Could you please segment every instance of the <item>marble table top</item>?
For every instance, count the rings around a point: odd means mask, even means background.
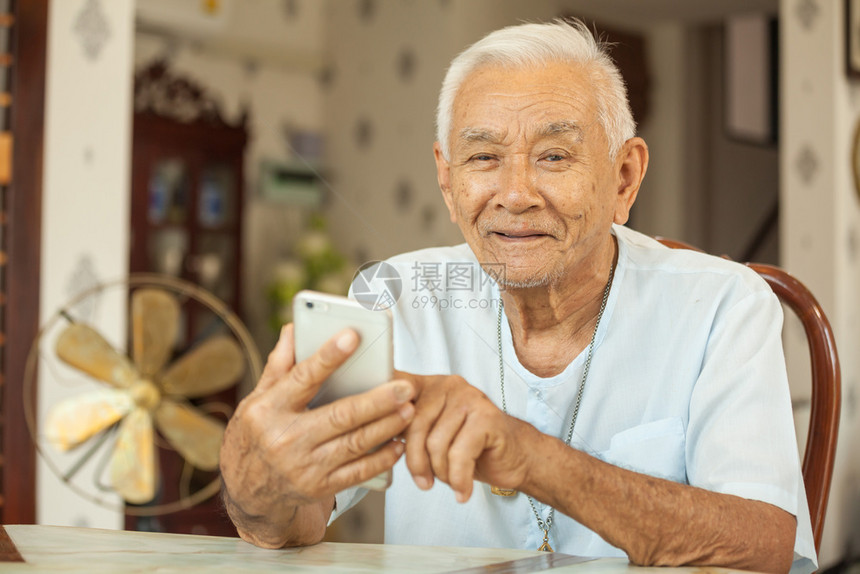
[[[262,549],[235,538],[106,530],[69,527],[30,525],[10,525],[4,527],[25,562],[4,562],[0,567],[3,572],[157,572],[161,573],[195,571],[230,572],[327,572],[372,573],[401,572],[432,573],[451,572],[491,574],[505,572],[536,572],[552,568],[553,573],[604,574],[620,573],[643,574],[652,571],[667,574],[667,568],[653,569],[630,566],[626,559],[606,559],[594,560],[557,553],[505,549],[459,548],[333,543],[323,543],[306,548],[271,550]],[[725,569],[677,568],[672,573],[731,572]]]

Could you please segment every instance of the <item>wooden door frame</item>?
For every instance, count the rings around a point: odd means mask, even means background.
[[[42,196],[47,35],[49,0],[17,0],[14,8],[11,130],[14,142],[12,180],[7,189],[5,229],[7,250],[5,315],[3,355],[2,418],[2,483],[0,487],[4,500],[0,517],[5,524],[35,523],[36,517],[36,493],[35,450],[28,432],[23,410],[25,365],[31,344],[38,332],[39,324]]]

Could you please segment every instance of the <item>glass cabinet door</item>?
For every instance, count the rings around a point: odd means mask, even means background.
[[[197,251],[194,257],[194,269],[197,281],[201,287],[210,291],[224,301],[232,301],[234,297],[234,279],[238,271],[236,264],[237,259],[233,239],[229,234],[209,232],[203,232],[198,235]]]
[[[182,277],[185,263],[189,253],[189,234],[186,229],[177,227],[166,227],[151,230],[148,238],[147,253],[150,264],[147,270],[176,277]]]
[[[205,166],[200,175],[199,191],[197,209],[197,222],[201,228],[210,229],[233,226],[236,220],[236,210],[235,193],[236,175],[229,165],[218,163],[210,163]]]
[[[150,225],[162,225],[166,224],[181,225],[186,223],[189,209],[191,190],[191,183],[189,169],[185,161],[180,158],[166,158],[158,161],[153,168],[149,178],[148,189],[148,221]]]

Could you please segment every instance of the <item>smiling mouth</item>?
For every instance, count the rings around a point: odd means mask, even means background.
[[[531,239],[536,238],[549,237],[549,235],[545,233],[539,232],[510,232],[492,231],[491,234],[504,238],[509,239]]]

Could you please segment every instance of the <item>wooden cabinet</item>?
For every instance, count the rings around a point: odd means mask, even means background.
[[[243,159],[247,137],[245,116],[235,125],[224,120],[216,103],[191,81],[172,75],[164,63],[158,62],[136,74],[133,138],[130,271],[159,273],[185,279],[213,293],[241,316],[241,233],[243,198]],[[223,512],[217,496],[192,508],[151,518],[127,517],[126,528],[218,535],[235,535],[235,531]],[[209,310],[200,305],[183,305],[181,322],[175,345],[176,352],[180,353],[208,335],[220,322]],[[161,491],[154,504],[178,499],[182,460],[174,451],[160,449]],[[218,474],[195,471],[190,481],[205,484],[216,478]],[[232,406],[236,403],[235,388],[218,395],[218,399]]]

